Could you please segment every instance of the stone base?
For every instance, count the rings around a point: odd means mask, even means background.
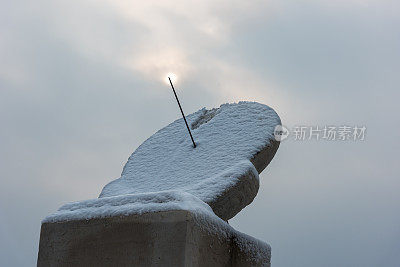
[[[198,220],[192,211],[179,210],[157,212],[105,218],[55,222],[43,222],[41,230],[39,250],[37,266],[44,266],[270,266],[270,245],[236,231],[227,224],[222,227],[212,220]]]

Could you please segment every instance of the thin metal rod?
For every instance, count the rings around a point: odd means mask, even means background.
[[[189,127],[187,122],[183,111],[180,103],[176,93],[170,77],[168,77],[169,81],[171,86],[179,107],[184,120],[190,136],[193,143],[193,147],[196,148],[196,144],[194,140]]]

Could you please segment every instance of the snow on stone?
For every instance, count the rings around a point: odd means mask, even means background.
[[[207,204],[220,196],[225,189],[235,185],[238,178],[247,173],[252,173],[258,180],[258,173],[250,160],[273,140],[275,127],[281,123],[279,117],[274,110],[265,105],[253,102],[241,102],[234,104],[225,104],[215,109],[208,110],[204,108],[186,117],[198,147],[193,148],[192,144],[183,120],[179,119],[157,132],[144,142],[130,157],[123,170],[121,177],[111,182],[103,188],[99,198],[66,204],[57,211],[44,219],[42,223],[52,223],[75,220],[89,220],[95,218],[100,218],[176,210],[184,210],[192,212],[198,225],[208,231],[216,233],[227,238],[233,238],[241,250],[251,253],[252,257],[263,261],[270,258],[270,246],[263,242],[252,238],[235,230],[213,212],[212,208]]]
[[[179,191],[163,191],[165,192],[149,193],[144,193],[132,195],[125,195],[86,200],[82,201],[68,203],[59,208],[59,210],[45,218],[42,222],[51,222],[77,220],[87,220],[95,218],[103,218],[117,216],[127,216],[133,214],[141,214],[151,212],[156,212],[172,210],[185,210],[192,211],[197,214],[213,214],[212,209],[205,203],[196,197],[188,193]]]
[[[182,119],[177,120],[159,131],[144,142],[130,157],[123,170],[121,178],[113,181],[104,187],[99,199],[88,200],[64,205],[55,213],[46,218],[45,221],[87,219],[110,216],[178,209],[185,209],[195,211],[212,212],[209,203],[220,196],[225,189],[235,185],[239,177],[247,173],[252,173],[254,178],[258,180],[258,172],[249,160],[272,140],[275,126],[280,124],[280,119],[274,110],[265,105],[253,102],[240,102],[236,104],[225,104],[218,108],[210,110],[202,109],[192,114],[187,117],[197,145],[194,149]],[[217,215],[226,220],[223,216]]]
[[[271,142],[274,137],[274,130],[276,126],[281,124],[279,117],[274,110],[267,106],[256,102],[241,102],[233,104],[224,104],[217,108],[208,110],[204,108],[186,117],[197,145],[194,149],[183,120],[179,119],[154,134],[141,145],[136,150],[130,157],[123,169],[121,177],[111,182],[105,186],[100,194],[100,198],[113,196],[175,190],[188,192],[206,202],[210,201],[219,195],[226,188],[232,185],[240,174],[251,171],[258,179],[258,174],[250,160],[254,155]]]
[[[180,191],[166,191],[154,193],[141,193],[133,195],[125,195],[100,198],[65,204],[56,212],[46,217],[41,223],[54,223],[66,221],[81,220],[88,220],[96,218],[104,218],[118,216],[126,216],[151,212],[158,212],[176,210],[180,210],[191,211],[194,219],[198,226],[212,234],[218,235],[223,238],[232,239],[237,245],[240,250],[251,256],[253,260],[267,263],[270,261],[271,249],[268,244],[235,230],[227,223],[214,214],[212,210],[208,205],[198,198],[188,193]]]

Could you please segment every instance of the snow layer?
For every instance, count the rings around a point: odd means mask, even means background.
[[[208,110],[204,108],[186,117],[191,129],[197,147],[194,149],[183,120],[179,119],[157,132],[148,139],[131,155],[123,169],[121,177],[104,186],[99,198],[122,195],[176,190],[188,192],[206,202],[213,200],[226,188],[232,185],[241,174],[252,171],[258,179],[257,172],[250,160],[254,155],[267,145],[274,137],[273,133],[276,126],[281,124],[279,117],[274,110],[267,106],[256,102],[241,102],[233,104],[223,104],[217,109]]]
[[[192,211],[197,214],[213,214],[212,209],[205,203],[198,198],[188,193],[179,191],[163,191],[165,192],[149,193],[144,193],[132,195],[126,195],[100,198],[68,203],[60,207],[58,211],[46,217],[42,222],[52,222],[76,220],[87,220],[95,218],[103,218],[117,216],[125,216],[133,214],[141,214],[151,212],[156,212],[172,210],[185,210]]]
[[[270,252],[270,245],[236,231],[214,213],[208,203],[218,197],[225,189],[235,185],[239,177],[251,171],[258,180],[258,172],[250,161],[257,153],[268,145],[274,137],[273,133],[276,126],[280,124],[280,119],[274,110],[265,105],[253,102],[241,102],[236,104],[225,104],[217,109],[208,110],[204,108],[188,116],[187,119],[191,128],[197,147],[193,148],[182,118],[177,120],[159,131],[144,142],[130,157],[123,170],[121,177],[105,186],[99,198],[66,204],[57,211],[44,219],[42,223],[54,223],[73,220],[87,220],[95,218],[101,218],[175,210],[182,210],[191,211],[199,226],[210,232],[226,238],[232,238],[238,244],[238,248],[255,259],[265,263],[269,262]]]

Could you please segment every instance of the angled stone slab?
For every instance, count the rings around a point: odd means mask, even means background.
[[[276,126],[281,124],[279,117],[274,110],[267,106],[256,102],[241,102],[234,104],[225,104],[210,110],[202,109],[188,116],[187,119],[198,147],[194,148],[188,135],[183,119],[179,119],[160,130],[140,145],[130,157],[123,170],[121,177],[104,186],[99,198],[129,194],[133,194],[177,190],[193,194],[211,206],[217,216],[225,220],[229,219],[236,215],[239,211],[252,202],[258,191],[259,185],[259,174],[267,166],[274,156],[279,146],[279,142],[274,139],[274,130]]]

